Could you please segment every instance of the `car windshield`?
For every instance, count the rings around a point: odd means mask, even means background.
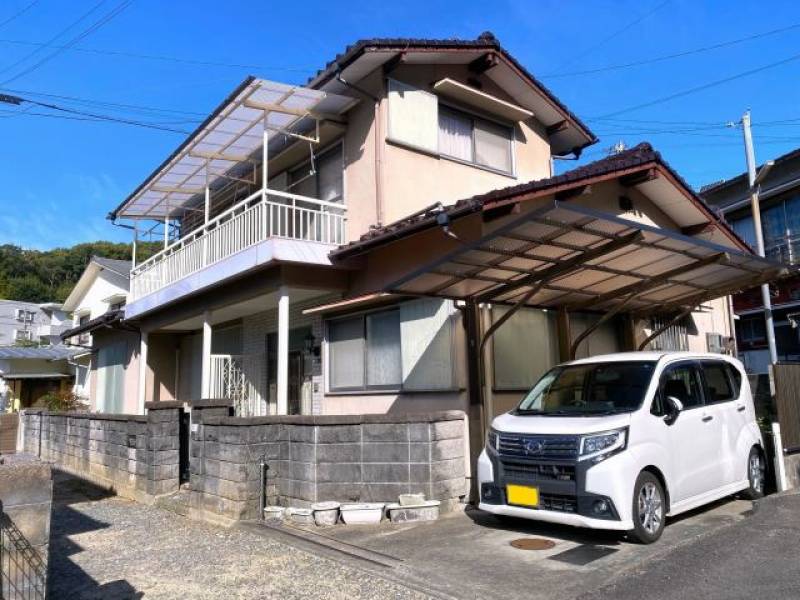
[[[546,373],[526,395],[517,409],[518,414],[586,416],[624,412],[631,412],[638,409],[641,405],[655,368],[655,361],[637,361],[635,362],[612,362],[579,364],[555,368]]]

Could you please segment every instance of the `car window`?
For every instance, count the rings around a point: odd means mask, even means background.
[[[730,401],[734,398],[734,394],[728,370],[725,363],[716,361],[712,362],[709,361],[702,364],[705,385],[706,401],[710,403]]]
[[[733,387],[733,398],[739,398],[741,394],[742,380],[741,374],[739,370],[729,363],[725,363],[726,368],[728,371]]]
[[[682,403],[685,410],[697,407],[703,405],[703,399],[695,366],[692,364],[681,364],[669,368],[662,376],[660,389],[663,397],[672,396],[676,398]]]

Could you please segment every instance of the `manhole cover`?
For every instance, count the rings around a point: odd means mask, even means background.
[[[515,548],[523,550],[545,550],[553,548],[556,545],[554,541],[548,539],[538,538],[520,538],[510,542],[510,545]]]

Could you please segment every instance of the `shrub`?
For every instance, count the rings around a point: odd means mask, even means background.
[[[33,406],[36,408],[44,408],[51,411],[58,412],[83,412],[88,410],[88,405],[83,402],[76,394],[68,391],[53,391],[45,394],[36,401]]]

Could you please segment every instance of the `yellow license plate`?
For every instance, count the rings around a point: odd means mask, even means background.
[[[521,506],[536,507],[539,505],[539,491],[537,487],[508,484],[506,487],[507,503],[509,504]]]

